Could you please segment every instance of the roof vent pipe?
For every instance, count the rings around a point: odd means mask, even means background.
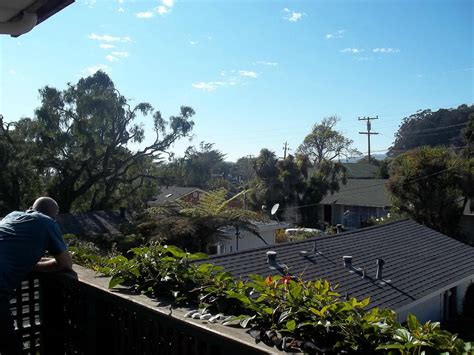
[[[375,278],[378,280],[382,280],[383,278],[382,274],[383,268],[384,263],[385,265],[385,261],[383,259],[379,258],[376,260],[377,268],[376,274]]]
[[[312,253],[313,251],[314,253],[318,252],[317,247],[317,243],[315,240],[313,243]]]
[[[36,26],[37,22],[37,15],[34,13],[30,13],[24,12],[22,16],[18,21],[4,22],[5,23],[0,22],[0,34],[8,34],[12,36],[18,36],[28,32]]]
[[[276,263],[277,252],[271,250],[266,252],[267,258],[267,263],[271,264]]]
[[[342,224],[337,224],[336,227],[337,233],[342,233],[343,231],[343,229]]]
[[[345,267],[350,268],[352,267],[352,256],[343,256],[343,260],[344,264]]]

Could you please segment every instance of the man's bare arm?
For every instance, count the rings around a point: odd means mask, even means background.
[[[55,258],[46,259],[42,258],[36,265],[33,270],[35,271],[50,272],[72,270],[72,258],[68,251],[63,252],[53,257]]]

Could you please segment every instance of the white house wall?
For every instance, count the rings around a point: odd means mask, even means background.
[[[424,323],[429,320],[434,321],[441,321],[443,313],[442,310],[443,299],[442,294],[439,294],[421,303],[409,308],[402,312],[398,312],[398,322],[405,322],[409,313],[415,314],[419,321]]]
[[[262,240],[255,235],[247,231],[240,230],[240,236],[238,242],[238,250],[244,250],[259,247],[265,246]],[[235,234],[226,234],[227,238],[219,243],[220,247],[219,254],[234,251],[236,251],[237,245]],[[266,241],[269,246],[275,244],[275,229],[267,229],[260,232],[261,237]]]

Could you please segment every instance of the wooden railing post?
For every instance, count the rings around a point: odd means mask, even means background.
[[[65,352],[65,322],[63,314],[64,304],[63,289],[61,283],[56,279],[54,275],[41,274],[40,277],[40,308],[41,330],[41,348],[41,354],[50,355],[63,355]]]

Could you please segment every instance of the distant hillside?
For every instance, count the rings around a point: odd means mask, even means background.
[[[442,145],[455,148],[462,148],[466,143],[464,139],[464,131],[467,125],[470,115],[474,115],[474,105],[462,105],[457,108],[447,109],[441,109],[435,112],[429,110],[419,111],[412,115],[403,119],[402,124],[396,134],[396,138],[393,144],[389,149],[388,156],[396,156],[408,150],[421,146],[438,146]]]

